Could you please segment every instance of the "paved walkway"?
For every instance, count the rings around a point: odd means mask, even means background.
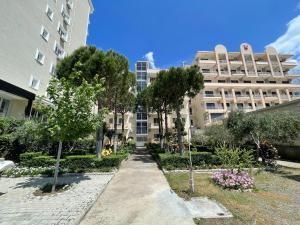
[[[32,193],[43,185],[52,181],[52,178],[42,177],[0,178],[0,225],[64,225],[77,224],[88,209],[94,202],[113,176],[112,174],[102,175],[88,175],[70,176],[59,177],[58,182],[61,183],[72,183],[72,187],[64,192],[52,195],[40,196],[36,196]]]
[[[118,172],[82,222],[81,225],[155,225],[194,225],[192,217],[185,205],[182,199],[172,192],[162,172],[158,169],[156,164],[147,153],[141,152],[131,156],[128,161],[124,162],[119,172]]]
[[[277,160],[277,164],[281,166],[282,166],[295,169],[300,169],[300,163],[292,162],[287,161]]]

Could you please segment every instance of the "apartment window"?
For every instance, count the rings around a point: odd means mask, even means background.
[[[256,81],[256,83],[264,83],[264,81]]]
[[[6,99],[0,97],[0,116],[7,116],[8,111],[9,107],[10,101]]]
[[[193,120],[190,120],[191,127],[192,126],[194,125]]]
[[[158,126],[159,123],[158,118],[154,118],[153,121],[155,126]]]
[[[136,129],[137,133],[138,134],[147,134],[147,122],[138,122],[136,123],[137,125]]]
[[[282,84],[289,84],[291,82],[287,81],[282,81]]]
[[[65,52],[56,42],[55,40],[54,48],[54,52],[57,56],[60,60],[61,59],[65,56]]]
[[[74,8],[73,7],[73,2],[71,0],[67,0],[66,3],[67,3],[67,7],[70,9]]]
[[[39,80],[36,78],[32,76],[31,76],[29,84],[29,87],[34,88],[32,89],[38,90],[40,85],[40,80]]]
[[[269,83],[276,84],[276,81],[269,81]]]
[[[271,106],[270,103],[266,103],[266,105],[265,103],[266,107],[270,107]]]
[[[50,5],[47,5],[46,12],[46,14],[51,21],[53,20],[53,16],[54,14],[53,10],[48,6]]]
[[[137,115],[137,120],[147,120],[147,113],[145,112],[138,112]]]
[[[50,34],[49,33],[45,28],[46,27],[42,26],[40,35],[41,35],[44,40],[48,42]]]
[[[58,32],[62,40],[66,42],[68,38],[68,36],[67,32],[60,24],[59,22],[58,24],[58,29],[57,27],[58,31]]]
[[[237,80],[231,80],[231,83],[239,83],[239,81]]]
[[[211,83],[213,81],[209,80],[204,80],[204,83]]]
[[[237,103],[237,107],[238,109],[242,109],[243,107],[243,103]]]
[[[51,75],[55,75],[56,71],[56,68],[54,64],[52,63],[51,63],[49,72]]]
[[[230,106],[230,103],[226,103],[226,105],[229,109]]]
[[[206,108],[209,109],[214,109],[215,107],[215,103],[206,103]]]
[[[137,80],[147,80],[147,72],[137,72]]]
[[[137,81],[137,92],[140,92],[144,90],[147,86],[147,82],[145,81]]]
[[[227,81],[223,80],[218,80],[218,83],[225,83]]]
[[[190,115],[192,115],[192,108],[189,108]]]
[[[137,70],[145,70],[143,71],[147,70],[147,62],[137,62],[136,67]]]
[[[159,134],[154,134],[154,139],[159,139]]]
[[[241,96],[241,92],[240,91],[236,91],[235,94],[237,96]]]
[[[66,10],[65,9],[64,5],[62,5],[61,12],[62,15],[65,22],[69,25],[70,23],[70,17]]]
[[[40,64],[44,64],[45,56],[38,48],[36,51],[35,57],[36,61],[40,63]]]
[[[111,117],[109,120],[110,125],[111,124],[113,124],[113,119]]]
[[[123,123],[123,121],[121,117],[120,119],[119,117],[118,122],[119,125]]]

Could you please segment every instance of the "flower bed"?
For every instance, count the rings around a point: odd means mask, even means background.
[[[247,172],[244,171],[240,172],[236,170],[227,170],[225,171],[217,172],[213,173],[212,178],[214,182],[224,188],[230,189],[241,190],[245,190],[254,188],[254,181]]]

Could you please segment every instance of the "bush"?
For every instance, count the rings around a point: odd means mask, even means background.
[[[249,175],[247,172],[240,172],[236,170],[229,170],[227,171],[217,172],[213,173],[213,174],[212,178],[214,182],[224,188],[240,190],[251,189],[254,187],[254,181]]]
[[[56,160],[55,161],[54,157],[50,156],[37,156],[39,157],[34,157],[30,162],[29,160],[29,165],[26,166],[33,167],[46,167],[55,166]],[[62,161],[63,160],[59,161],[62,162]]]
[[[88,169],[95,168],[96,160],[97,159],[96,155],[74,155],[72,156],[68,156],[66,157],[64,162],[60,165],[62,165],[62,167],[67,168],[71,171],[75,171]]]
[[[30,153],[26,153],[20,154],[20,164],[23,166],[29,166],[29,164],[31,164],[32,159],[36,157],[42,156],[42,152],[28,152]]]
[[[128,157],[128,154],[119,154],[117,155],[111,155],[107,157],[102,158],[101,160],[97,159],[95,162],[95,166],[97,169],[104,168],[113,168],[111,167],[119,168],[120,165],[123,160]]]
[[[251,168],[254,164],[255,160],[254,162],[253,151],[249,150],[237,148],[232,148],[232,149],[224,147],[222,147],[216,149],[216,155],[218,159],[224,168],[232,169],[236,168],[240,170],[244,168]]]
[[[189,168],[190,163],[189,160],[189,156],[187,152],[183,157],[178,154],[172,154],[166,153],[164,154],[159,154],[159,163],[163,168],[170,169],[185,169]],[[208,168],[212,167],[218,163],[216,157],[209,152],[192,152],[192,161],[193,167],[198,168]]]
[[[31,176],[36,176],[40,175],[53,176],[55,168],[53,167],[41,167],[33,168],[35,167],[30,168],[26,167],[14,167],[3,172],[4,177],[5,176],[12,177]],[[60,169],[58,174],[62,174],[66,172],[66,171]]]

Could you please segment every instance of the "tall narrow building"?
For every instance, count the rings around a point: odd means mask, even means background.
[[[1,0],[0,15],[0,116],[11,116],[16,118],[20,118],[30,114],[32,107],[32,103],[37,96],[45,96],[49,81],[55,72],[55,68],[58,61],[67,55],[73,52],[78,47],[86,45],[86,41],[88,33],[89,16],[93,11],[92,0]]]
[[[222,45],[217,45],[214,51],[198,51],[195,57],[193,64],[199,66],[204,76],[205,88],[193,99],[192,104],[193,114],[192,118],[197,128],[202,128],[210,124],[215,121],[221,120],[228,116],[228,113],[233,110],[241,110],[249,112],[264,108],[269,107],[300,98],[297,92],[300,88],[300,84],[292,83],[293,79],[300,77],[300,74],[290,71],[297,66],[297,63],[288,59],[293,56],[289,54],[278,54],[276,50],[272,47],[267,47],[265,52],[259,53],[253,52],[252,48],[248,43],[241,44],[239,52],[228,52],[226,48]]]

